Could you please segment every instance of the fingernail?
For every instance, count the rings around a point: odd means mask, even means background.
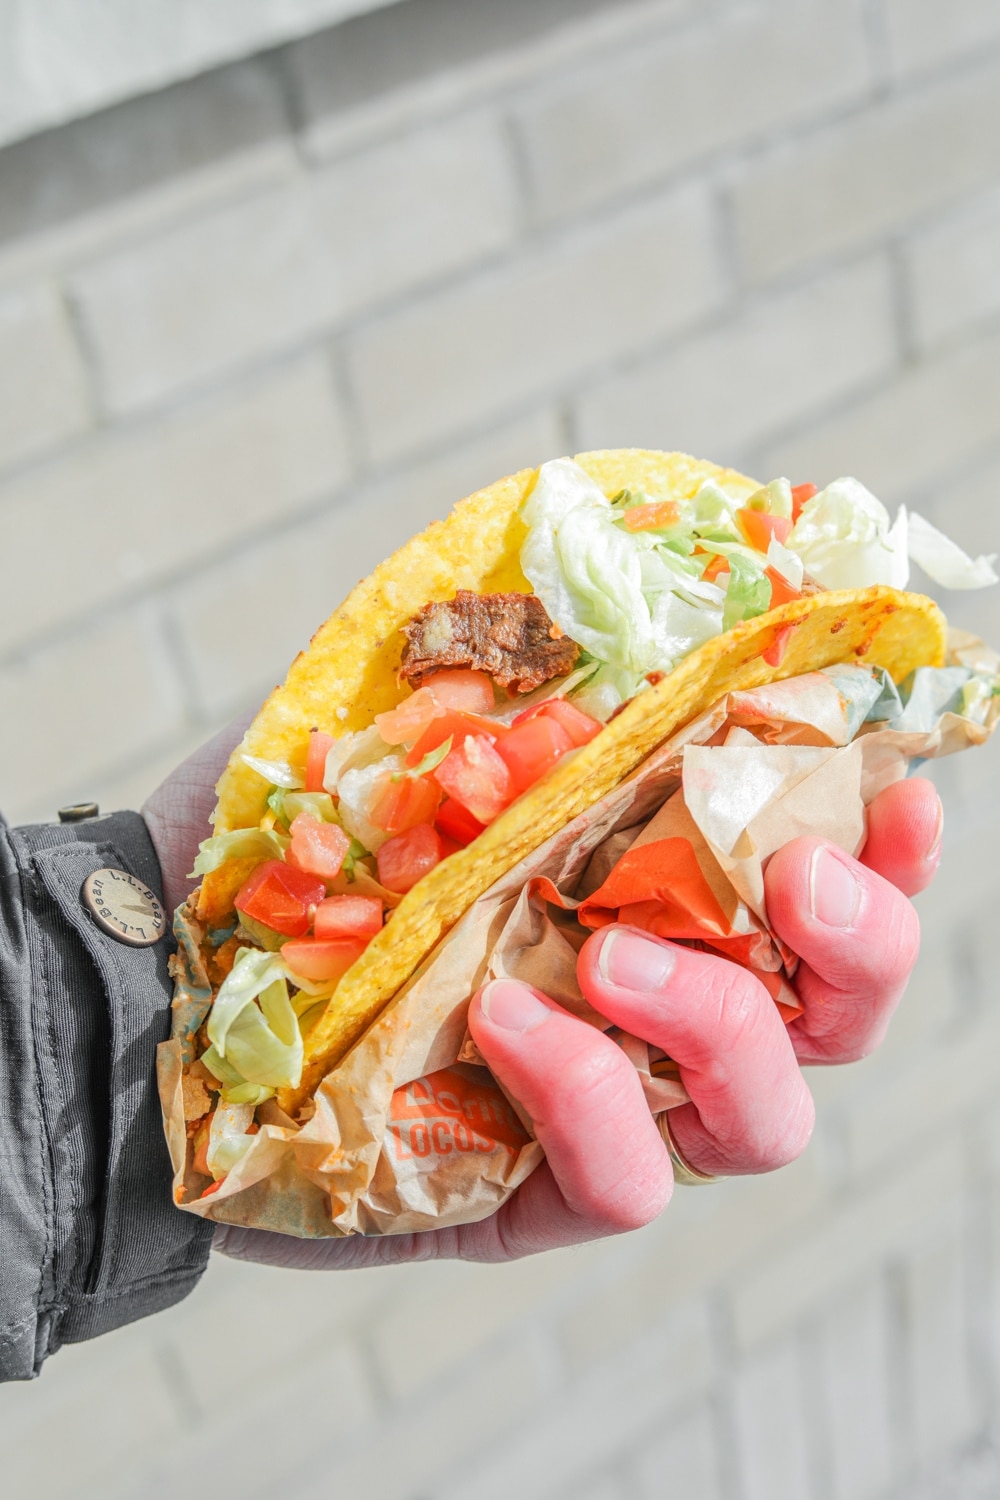
[[[675,957],[670,949],[635,932],[614,928],[603,939],[598,956],[598,970],[604,979],[615,986],[638,992],[655,992],[668,981],[675,967]]]
[[[933,862],[940,853],[943,839],[944,823],[943,807],[939,806],[935,834],[931,845],[925,857],[926,862]]]
[[[811,862],[809,884],[811,910],[813,917],[831,928],[846,929],[852,926],[859,910],[861,895],[860,885],[851,870],[838,857],[825,847],[820,846],[814,852]]]
[[[492,1023],[502,1029],[521,1034],[535,1030],[551,1017],[552,1011],[525,986],[509,980],[493,980],[484,987],[480,994],[480,1004],[483,1012]]]

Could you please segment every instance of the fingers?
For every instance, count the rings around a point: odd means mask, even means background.
[[[546,1164],[533,1173],[498,1215],[476,1229],[464,1251],[486,1259],[507,1258],[616,1233],[649,1223],[668,1202],[673,1185],[666,1153],[634,1069],[615,1042],[518,982],[500,980],[489,983],[471,1003],[469,1028],[487,1064],[529,1116],[546,1155]]]
[[[589,1002],[615,1024],[661,1048],[676,1061],[693,1103],[670,1113],[671,1130],[684,1156],[700,1172],[729,1175],[773,1170],[798,1156],[808,1143],[814,1120],[813,1102],[800,1072],[785,1027],[767,991],[750,972],[726,960],[675,945],[630,928],[613,926],[591,936],[581,951],[577,976]]]
[[[943,810],[935,788],[927,779],[918,777],[893,784],[877,796],[868,809],[868,837],[859,861],[889,881],[906,896],[916,895],[927,887],[935,874],[940,860],[943,826]]]
[[[802,958],[795,985],[806,1011],[787,1028],[799,1060],[809,1062],[847,1062],[867,1055],[881,1040],[915,963],[919,947],[919,922],[911,904],[894,885],[824,840],[807,837],[795,840],[773,856],[764,875],[768,916],[776,934]]]

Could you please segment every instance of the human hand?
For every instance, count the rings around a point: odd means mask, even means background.
[[[734,963],[623,927],[607,927],[589,937],[577,965],[582,990],[593,1006],[615,1024],[660,1047],[677,1061],[692,1102],[670,1112],[671,1133],[685,1160],[701,1173],[731,1175],[773,1171],[801,1154],[813,1128],[813,1103],[798,1063],[841,1063],[863,1056],[880,1042],[916,959],[919,939],[917,918],[907,899],[931,882],[940,854],[941,808],[931,783],[917,779],[892,786],[871,804],[868,839],[860,862],[816,838],[799,838],[772,857],[764,877],[768,911],[774,929],[803,959],[796,982],[805,1013],[787,1028],[760,982]],[[530,1115],[547,1158],[495,1215],[477,1224],[409,1235],[310,1241],[228,1226],[218,1227],[214,1247],[235,1258],[295,1268],[344,1268],[438,1258],[503,1261],[640,1227],[659,1215],[674,1188],[669,1160],[633,1067],[615,1042],[527,987],[504,979],[487,985],[471,1002],[468,1025],[487,1064]]]

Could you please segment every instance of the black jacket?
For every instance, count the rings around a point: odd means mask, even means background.
[[[157,892],[161,889],[158,861],[144,824],[137,813],[122,813],[77,823],[10,828],[0,820],[0,1380],[31,1378],[62,1343],[82,1341],[164,1308],[191,1292],[207,1263],[212,1226],[173,1208],[171,1178],[155,1083],[155,1045],[169,1033],[171,986],[167,970],[170,936],[149,947],[131,947],[104,932],[80,898],[86,876],[104,867],[127,871]]]

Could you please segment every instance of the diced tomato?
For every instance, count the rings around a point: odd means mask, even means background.
[[[494,740],[506,732],[505,727],[487,718],[461,711],[447,710],[445,714],[435,719],[417,741],[405,757],[406,766],[413,768],[428,754],[436,749],[450,737],[454,745],[467,735],[484,736]]]
[[[314,934],[317,939],[328,940],[349,938],[368,940],[381,930],[383,923],[383,904],[380,898],[348,895],[334,895],[317,904],[314,921]]]
[[[350,838],[339,825],[320,821],[306,813],[300,813],[290,824],[292,841],[286,853],[286,861],[295,868],[327,880],[333,880],[339,873],[350,846]]]
[[[817,487],[809,482],[791,487],[791,492],[793,504],[793,521],[797,521],[805,504],[818,493]]]
[[[776,633],[774,639],[769,647],[761,653],[763,660],[771,666],[776,668],[780,666],[787,651],[792,636],[797,628],[799,622],[795,621],[781,627]]]
[[[509,767],[489,738],[478,734],[466,734],[456,740],[451,750],[433,774],[445,793],[459,802],[481,823],[489,824],[517,793]],[[516,731],[511,731],[502,738],[508,738]]]
[[[538,703],[515,717],[513,721],[514,727],[535,717],[551,717],[569,736],[574,746],[579,747],[593,739],[604,727],[601,722],[590,717],[564,698],[551,698]]]
[[[442,802],[436,817],[436,826],[444,838],[460,847],[465,847],[475,839],[484,829],[485,825],[481,823],[459,803],[450,798]]]
[[[730,566],[728,559],[724,554],[716,554],[708,564],[702,575],[703,581],[716,582],[720,574],[729,570]]]
[[[375,723],[383,740],[388,744],[401,744],[418,740],[434,720],[444,714],[445,708],[427,688],[421,688],[404,700],[397,708],[375,716]]]
[[[337,981],[367,947],[367,940],[349,939],[319,940],[315,938],[303,937],[284,944],[281,950],[282,957],[293,974],[312,982]]]
[[[199,1197],[203,1199],[213,1194],[219,1190],[224,1182],[224,1177],[211,1183]]]
[[[519,795],[533,785],[568,751],[574,748],[572,739],[557,719],[548,716],[533,718],[515,726],[496,747],[496,751],[509,769],[515,792]]]
[[[786,603],[798,600],[802,597],[800,592],[793,589],[784,577],[773,568],[768,567],[765,572],[772,585],[772,591],[770,608],[777,608]]]
[[[428,776],[405,776],[396,781],[388,775],[376,786],[374,798],[368,812],[369,821],[379,828],[391,834],[400,833],[421,823],[433,821],[441,800],[441,789]]]
[[[494,688],[487,674],[470,670],[460,669],[438,673],[396,708],[374,717],[381,736],[389,744],[414,743],[426,731],[434,720],[450,710],[472,713],[487,713],[493,709],[495,702]]]
[[[275,931],[290,937],[300,937],[308,931],[311,911],[326,895],[325,883],[313,875],[279,860],[269,860],[258,866],[239,890],[235,898],[236,908]],[[323,825],[317,823],[316,827],[331,827],[336,825]]]
[[[680,509],[676,502],[664,501],[645,504],[629,508],[624,513],[624,524],[627,531],[634,532],[652,529],[661,529],[676,525],[680,518]]]
[[[441,837],[430,824],[421,824],[400,834],[383,844],[377,854],[379,881],[389,890],[401,894],[408,891],[445,857]]]
[[[334,743],[333,737],[314,728],[310,733],[306,769],[306,791],[311,792],[321,792],[325,789],[323,784],[327,754]]]
[[[472,713],[487,714],[495,707],[495,695],[492,682],[486,673],[467,669],[455,669],[438,672],[429,678],[421,691],[428,690],[443,708]]]
[[[784,543],[790,534],[793,524],[792,518],[775,516],[766,512],[742,508],[736,511],[737,520],[747,540],[753,547],[762,552],[767,552],[772,536],[776,536],[779,542]]]

